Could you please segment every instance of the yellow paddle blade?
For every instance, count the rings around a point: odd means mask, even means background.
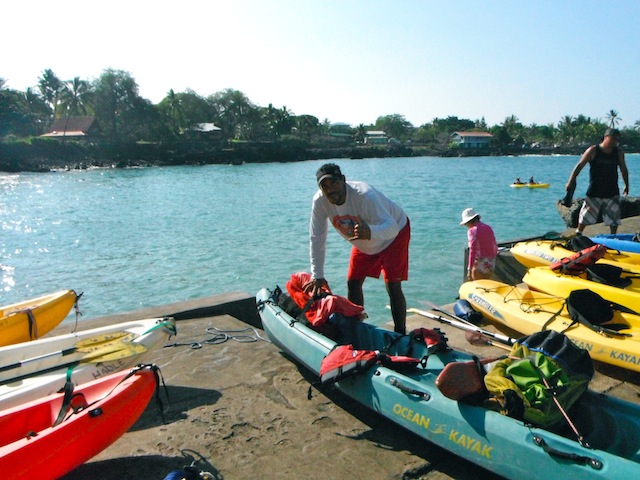
[[[130,332],[122,331],[111,332],[98,335],[79,341],[75,344],[76,350],[81,353],[89,353],[107,344],[122,342],[129,342],[135,340],[138,336]]]
[[[98,363],[118,360],[129,357],[139,355],[147,351],[147,349],[144,345],[135,343],[117,341],[110,344],[107,344],[93,350],[79,361],[83,363]]]

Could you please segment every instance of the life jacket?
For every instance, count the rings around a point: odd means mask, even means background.
[[[607,251],[605,246],[600,244],[596,244],[591,247],[586,248],[568,257],[563,258],[549,266],[554,271],[565,274],[574,275],[578,275],[586,271],[590,267],[594,265],[599,259],[603,258]]]
[[[304,272],[298,272],[291,275],[291,279],[286,284],[286,289],[293,300],[302,311],[310,323],[315,327],[319,327],[326,323],[331,314],[336,313],[349,317],[359,317],[363,314],[364,310],[362,306],[354,304],[346,298],[338,295],[333,295],[328,287],[324,287],[322,293],[318,296],[313,298],[303,290],[303,286],[311,279],[311,274]]]
[[[332,384],[345,378],[362,372],[368,368],[376,364],[380,364],[391,367],[395,366],[400,368],[407,367],[414,367],[420,364],[420,360],[409,356],[393,355],[389,355],[377,350],[357,350],[351,345],[336,345],[322,361],[320,371],[320,381],[322,385]]]
[[[493,397],[486,405],[495,409],[506,415],[511,416],[541,427],[554,427],[563,419],[563,413],[555,403],[556,399],[566,412],[587,389],[594,372],[592,361],[587,351],[580,348],[563,334],[552,330],[544,330],[518,340],[513,346],[508,357],[497,362],[484,378],[485,386]]]

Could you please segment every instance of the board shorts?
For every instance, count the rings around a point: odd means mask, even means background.
[[[391,244],[383,251],[373,255],[369,255],[362,252],[355,247],[352,247],[347,280],[360,280],[368,277],[379,278],[382,271],[385,282],[395,282],[406,281],[408,278],[410,227],[409,219],[407,219],[407,223],[398,234]]]
[[[495,270],[496,259],[495,257],[491,258],[482,257],[476,259],[474,266],[475,272],[488,277],[492,276]]]
[[[599,215],[601,212],[605,226],[617,226],[621,225],[621,216],[620,197],[616,196],[609,198],[586,197],[579,212],[578,223],[582,225],[591,225],[598,222]]]

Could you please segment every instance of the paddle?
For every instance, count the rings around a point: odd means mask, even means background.
[[[129,332],[119,331],[121,332],[112,332],[98,335],[81,340],[71,347],[29,358],[8,365],[0,366],[0,372],[3,372],[21,367],[27,364],[48,358],[58,356],[64,357],[75,353],[86,354],[79,362],[96,362],[104,361],[101,357],[119,352],[127,353],[130,349],[137,350],[141,347],[146,350],[143,345],[130,343],[137,337]]]
[[[482,329],[470,323],[458,318],[457,320],[449,319],[443,317],[424,310],[422,310],[415,308],[408,308],[407,312],[416,314],[439,321],[439,322],[450,325],[457,328],[468,331],[475,332],[495,340],[509,347],[513,345],[517,340],[507,336]]]
[[[83,363],[99,363],[117,360],[138,355],[147,351],[147,348],[143,345],[130,342],[115,341],[112,343],[107,343],[99,348],[94,348],[91,352],[81,359],[66,363],[53,366],[48,368],[27,373],[19,376],[6,379],[0,381],[0,385],[3,385],[23,380],[27,378],[36,376],[68,368],[72,368]]]
[[[486,346],[484,345],[494,346],[506,350],[510,351],[511,348],[501,343],[494,342],[484,335],[478,332],[470,331],[465,331],[465,338],[471,345],[478,346]]]
[[[555,231],[550,231],[544,234],[532,237],[522,238],[497,243],[501,247],[512,246],[517,243],[524,242],[534,241],[539,240],[559,240],[563,238],[562,233]]]

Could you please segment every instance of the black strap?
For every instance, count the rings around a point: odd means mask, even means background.
[[[33,313],[32,309],[29,308],[24,311],[28,318],[29,328],[29,338],[32,339],[37,339],[38,337],[38,332],[37,323]]]
[[[547,326],[562,312],[565,307],[564,303],[563,303],[558,311],[552,314],[552,315],[545,323],[541,328],[541,330],[546,330]],[[574,324],[572,322],[572,324],[570,326]]]
[[[72,369],[68,369],[67,372],[66,381],[64,387],[60,391],[60,392],[64,391],[64,395],[62,405],[57,417],[53,425],[53,428],[63,422],[71,405],[71,401],[73,397],[74,385],[71,381],[71,375]]]
[[[601,470],[603,466],[602,461],[590,457],[570,452],[564,452],[549,446],[543,438],[538,435],[534,435],[533,440],[536,445],[541,447],[544,451],[550,455],[570,460],[583,465],[588,465],[597,470]]]

